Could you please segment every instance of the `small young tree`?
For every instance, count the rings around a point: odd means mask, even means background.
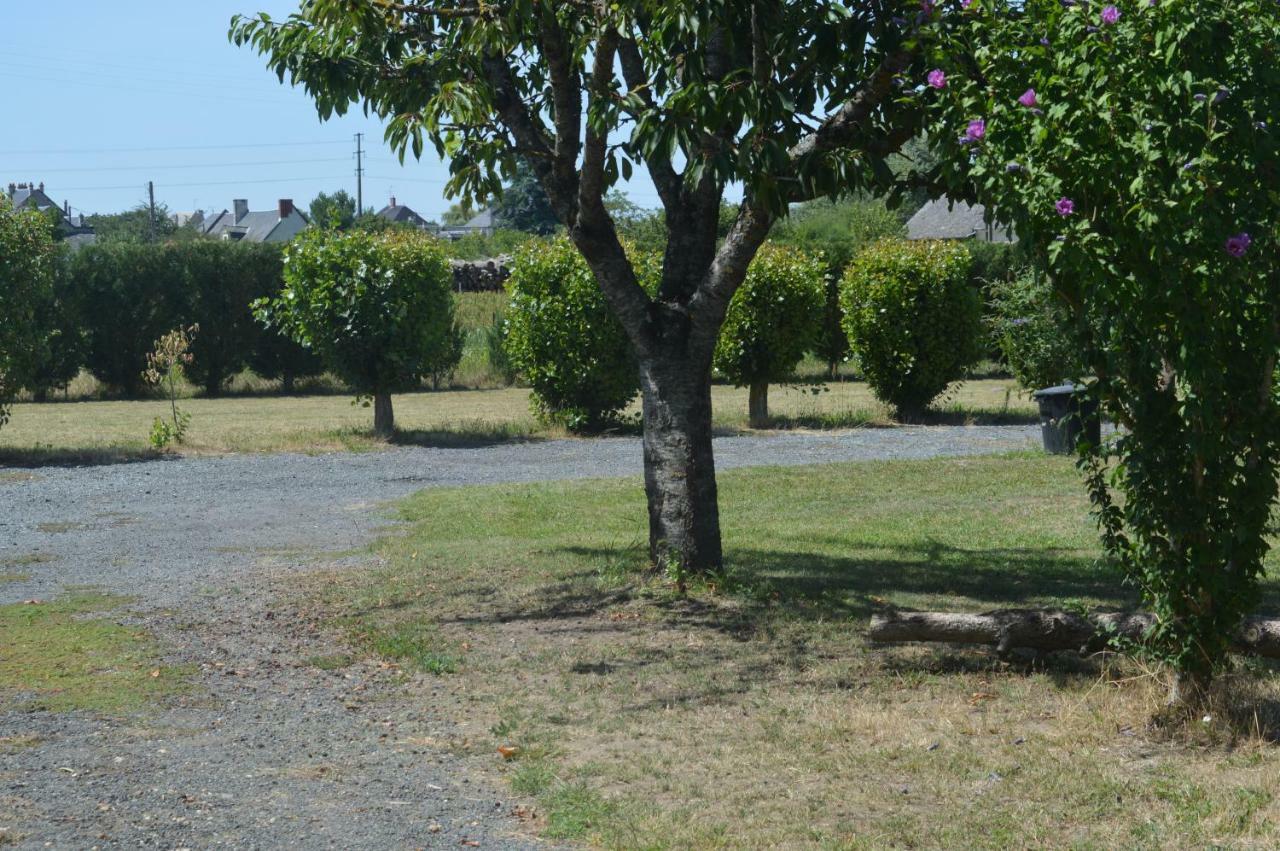
[[[845,328],[856,360],[877,398],[891,405],[899,418],[914,419],[982,356],[981,302],[977,291],[969,282],[969,253],[961,243],[888,239],[878,242],[860,254],[847,270],[842,286]]]
[[[183,443],[190,420],[190,413],[180,410],[177,404],[178,384],[184,372],[193,362],[190,345],[201,329],[196,325],[186,328],[179,328],[167,333],[155,342],[155,350],[147,354],[147,367],[143,374],[146,383],[160,389],[165,395],[171,406],[171,418],[155,417],[149,438],[154,449],[164,449],[172,442]]]
[[[768,424],[768,385],[790,378],[796,366],[815,342],[820,328],[825,299],[825,266],[822,261],[797,249],[766,244],[757,254],[730,304],[713,359],[713,368],[735,385],[749,387],[749,421],[752,428],[765,428]]]
[[[275,298],[256,301],[255,311],[260,321],[289,335],[296,342],[317,352],[328,366],[364,397],[372,397],[375,433],[386,438],[394,432],[394,421],[391,394],[416,389],[422,380],[457,355],[450,344],[454,318],[451,269],[441,243],[429,236],[404,232],[377,234],[356,231],[345,233],[314,231],[303,234],[285,252],[284,290]]]
[[[26,372],[46,332],[41,323],[41,306],[52,298],[57,249],[49,221],[38,213],[14,210],[6,198],[0,197],[0,427],[8,420],[9,405],[16,390],[28,380]]]
[[[620,322],[614,317],[586,262],[565,237],[546,242],[528,242],[516,253],[507,287],[510,299],[504,315],[505,327],[503,345],[512,365],[532,385],[534,406],[539,416],[575,431],[596,432],[616,422],[619,412],[628,405],[640,389],[636,361]]]
[[[949,64],[941,59],[922,100],[936,110],[939,128],[932,136],[946,161],[941,174],[994,209],[1046,262],[1059,296],[1074,311],[1077,340],[1105,411],[1123,430],[1107,448],[1084,456],[1089,484],[1108,552],[1119,562],[1157,616],[1149,647],[1176,670],[1172,701],[1198,703],[1213,673],[1226,662],[1232,634],[1257,602],[1280,463],[1280,405],[1275,388],[1280,347],[1280,88],[1280,17],[1272,0],[1126,0],[1109,4],[979,0],[966,42],[972,62]]]
[[[518,161],[532,170],[572,243],[582,253],[636,353],[643,399],[645,480],[651,560],[698,573],[722,567],[722,553],[712,441],[711,362],[724,315],[758,248],[791,202],[863,189],[892,177],[887,160],[918,130],[919,111],[896,86],[920,56],[921,40],[944,23],[929,1],[850,3],[836,0],[793,3],[753,0],[643,0],[625,3],[506,0],[423,2],[307,0],[285,21],[249,15],[233,20],[232,39],[260,50],[281,80],[306,88],[324,119],[357,105],[388,120],[387,141],[401,153],[421,154],[428,141],[451,162],[448,193],[491,198]],[[612,186],[629,178],[637,165],[648,169],[664,209],[662,285],[652,294],[643,287],[604,200]],[[744,197],[725,236],[718,231],[725,190],[730,183],[742,184]]]

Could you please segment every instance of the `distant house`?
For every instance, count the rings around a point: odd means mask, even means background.
[[[87,224],[83,214],[72,214],[69,202],[64,202],[62,206],[57,205],[45,192],[45,186],[43,182],[38,184],[30,183],[12,183],[8,185],[6,196],[16,209],[28,208],[42,212],[55,211],[58,221],[56,231],[62,240],[74,248],[93,243],[96,239],[94,228]]]
[[[478,234],[484,236],[492,236],[497,227],[494,213],[489,210],[483,210],[464,225],[459,225],[443,227],[440,231],[440,236],[451,239],[457,239],[472,234]]]
[[[170,214],[169,218],[178,228],[189,227],[203,230],[205,215],[202,210],[185,212],[175,212]]]
[[[398,204],[396,197],[392,195],[389,205],[378,211],[377,216],[395,224],[406,225],[423,230],[435,230],[435,226],[407,206]]]
[[[231,210],[205,216],[199,230],[206,236],[233,241],[244,241],[258,243],[282,243],[290,241],[310,223],[295,206],[291,199],[280,199],[275,210],[256,212],[250,210],[246,199],[235,199]]]
[[[914,240],[934,239],[953,240],[965,240],[972,239],[983,242],[1002,243],[1016,242],[1012,229],[1001,225],[986,222],[986,212],[984,206],[950,201],[947,197],[927,202],[907,223],[908,238]]]

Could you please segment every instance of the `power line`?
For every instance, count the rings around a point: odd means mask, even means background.
[[[37,149],[0,151],[0,156],[32,155],[41,154],[98,154],[209,150],[221,150],[335,145],[348,145],[348,140],[337,140],[293,142],[237,143],[233,144],[137,147],[127,148],[70,149],[55,149],[45,148]]]
[[[18,173],[38,172],[42,174],[59,173],[117,171],[140,171],[209,168],[243,168],[259,166],[341,162],[347,161],[346,156],[336,158],[321,158],[221,163],[185,164],[169,164],[159,165],[151,164],[120,166],[85,167],[67,168],[47,168],[41,167],[25,169],[14,169],[5,167],[9,172]]]
[[[161,185],[161,189],[193,187],[247,185],[288,183],[321,180],[343,180],[344,176],[325,175],[327,176],[307,176],[276,178],[256,180],[246,180],[198,182],[165,183]],[[58,187],[58,192],[114,191],[139,188],[142,184],[128,184],[128,185],[72,187]]]

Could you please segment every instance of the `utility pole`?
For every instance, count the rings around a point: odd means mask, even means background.
[[[151,241],[154,241],[156,237],[156,212],[154,186],[154,181],[148,181],[149,205],[149,228]]]
[[[363,203],[363,154],[362,145],[363,133],[357,133],[355,137],[357,145],[355,157],[357,162],[356,172],[357,182],[357,217],[363,214],[364,210]]]

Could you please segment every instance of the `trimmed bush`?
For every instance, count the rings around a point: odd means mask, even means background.
[[[390,436],[395,426],[390,394],[416,389],[424,378],[457,362],[453,344],[454,300],[451,291],[452,275],[443,245],[435,238],[410,232],[390,231],[383,233],[309,231],[290,245],[285,254],[285,287],[278,297],[255,302],[255,313],[262,322],[289,335],[295,342],[317,352],[328,368],[349,383],[361,397],[373,398],[375,432]]]
[[[1032,390],[1048,387],[1079,379],[1085,371],[1080,354],[1080,348],[1070,331],[1071,320],[1065,307],[1057,299],[1046,275],[1028,272],[1012,280],[995,282],[991,287],[992,327],[993,336],[1004,361],[1022,386]]]
[[[277,294],[282,286],[282,249],[276,245],[200,240],[169,246],[164,250],[176,252],[186,280],[183,322],[199,325],[201,331],[191,342],[192,362],[184,368],[187,378],[202,387],[207,396],[217,396],[230,379],[247,365],[261,333],[250,306],[255,300]]]
[[[900,418],[917,418],[953,382],[959,379],[982,356],[981,299],[969,282],[970,256],[964,245],[955,242],[890,240],[881,240],[860,254],[847,270],[842,283],[842,304],[845,314],[845,328],[858,363],[877,398],[892,406]]]
[[[568,239],[563,237],[544,242],[528,242],[517,251],[507,287],[511,299],[506,312],[505,346],[513,368],[532,385],[534,411],[545,421],[556,423],[574,431],[596,431],[618,422],[619,415],[639,391],[638,366],[623,327],[611,312],[590,268]],[[653,270],[650,283],[657,281]]]
[[[71,285],[78,313],[84,321],[86,367],[102,382],[114,391],[129,397],[139,396],[144,389],[143,372],[155,340],[183,322],[187,306],[186,276],[180,253],[164,245],[117,241],[86,246],[74,253],[70,262]]]
[[[46,337],[47,330],[40,321],[45,317],[43,308],[52,300],[57,251],[49,221],[38,213],[14,210],[5,198],[0,197],[0,427],[7,421],[8,405],[15,391],[29,379],[28,372],[35,353]]]
[[[797,249],[768,244],[762,247],[749,268],[744,282],[731,301],[713,358],[713,368],[733,384],[750,388],[749,415],[752,427],[761,428],[768,424],[768,384],[789,379],[796,366],[818,338],[825,302],[825,267],[823,261]]]

